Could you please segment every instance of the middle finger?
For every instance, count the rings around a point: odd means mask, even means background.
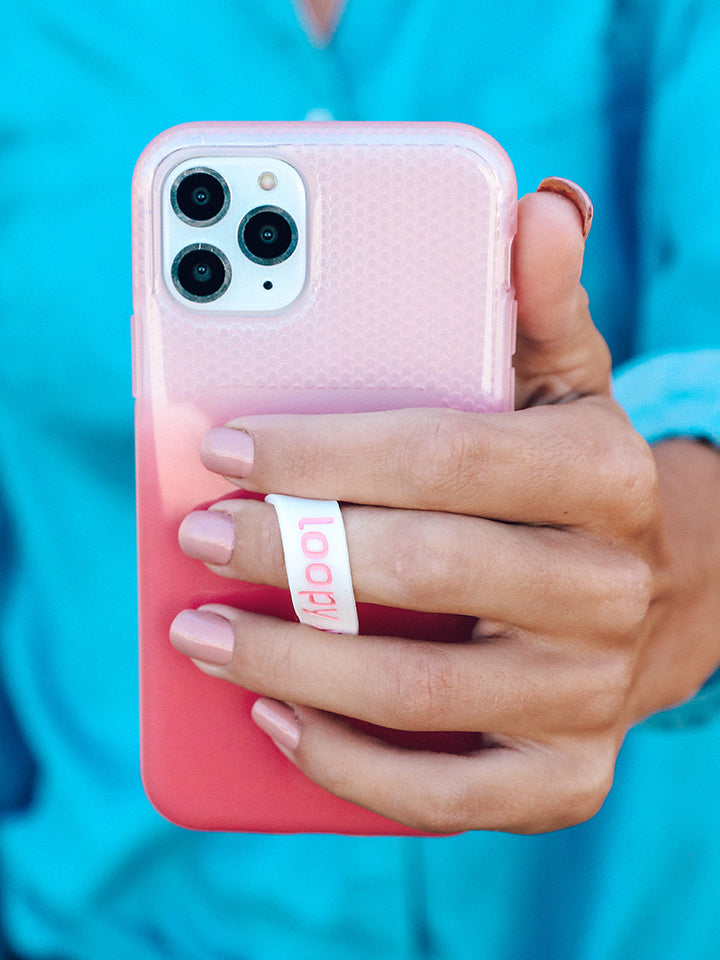
[[[521,526],[434,512],[346,506],[343,510],[355,596],[358,601],[420,611],[458,614],[510,623],[525,630],[578,637],[604,622],[609,634],[626,629],[621,600],[634,573],[622,551],[598,545],[591,536],[560,529]],[[213,571],[225,577],[286,588],[287,582],[280,532],[274,507],[253,500],[224,500],[207,511],[195,511],[181,525],[179,540],[186,554],[206,562]]]

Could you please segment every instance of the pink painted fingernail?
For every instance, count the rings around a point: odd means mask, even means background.
[[[178,540],[181,548],[189,557],[213,564],[226,565],[232,559],[235,532],[234,521],[230,515],[220,511],[193,511],[182,521],[178,533]]]
[[[212,428],[202,437],[200,452],[202,461],[207,468],[215,472],[225,475],[243,479],[248,477],[252,469],[254,456],[254,447],[253,440],[250,434],[243,430],[223,426]]]
[[[234,643],[234,631],[231,622],[218,614],[203,610],[185,610],[177,615],[170,628],[170,639],[173,646],[181,653],[210,664],[225,665],[231,660]]]
[[[569,200],[576,206],[581,218],[583,237],[585,240],[590,232],[593,216],[593,205],[588,194],[579,185],[568,179],[557,177],[549,177],[544,179],[537,188],[537,192],[551,192],[564,197]]]
[[[296,750],[300,741],[300,723],[295,713],[289,705],[267,698],[260,698],[254,703],[251,712],[254,722],[279,746],[283,747],[292,752]]]

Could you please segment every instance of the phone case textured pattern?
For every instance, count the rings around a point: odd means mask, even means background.
[[[491,138],[459,124],[188,124],[157,137],[139,160],[133,185],[134,343],[138,495],[142,765],[147,793],[166,817],[195,828],[381,834],[414,832],[326,793],[297,771],[248,719],[254,695],[207,678],[168,644],[168,627],[178,610],[208,602],[222,602],[292,618],[292,609],[284,591],[221,580],[182,555],[177,544],[177,528],[187,512],[237,490],[203,468],[198,458],[199,439],[210,426],[250,413],[378,410],[408,406],[448,406],[466,410],[501,411],[512,407],[513,293],[510,284],[510,244],[515,228],[515,181],[508,159]],[[174,168],[185,159],[229,155],[276,157],[292,165],[302,176],[307,197],[308,279],[298,299],[278,314],[209,313],[168,293],[162,276],[161,197]],[[361,607],[361,630],[422,637],[466,631],[468,625],[431,617],[392,617],[393,611]]]

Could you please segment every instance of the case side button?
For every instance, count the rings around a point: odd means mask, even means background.
[[[511,302],[510,311],[510,355],[514,357],[517,347],[517,316],[518,306],[517,301],[514,297]]]

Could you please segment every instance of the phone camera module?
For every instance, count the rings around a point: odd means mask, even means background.
[[[298,239],[297,225],[288,212],[270,205],[252,209],[243,219],[238,229],[238,242],[244,255],[254,262],[264,265],[274,265],[282,262],[292,255],[297,245]]]
[[[194,302],[203,303],[214,301],[222,295],[229,285],[231,277],[231,268],[228,259],[219,249],[207,244],[195,244],[185,248],[176,256],[172,266],[172,278],[176,287],[183,297]]]
[[[223,217],[229,205],[230,195],[226,182],[218,173],[206,168],[195,168],[183,172],[175,181],[171,190],[171,200],[173,208],[178,217],[187,223],[197,226],[208,226],[217,222]]]

